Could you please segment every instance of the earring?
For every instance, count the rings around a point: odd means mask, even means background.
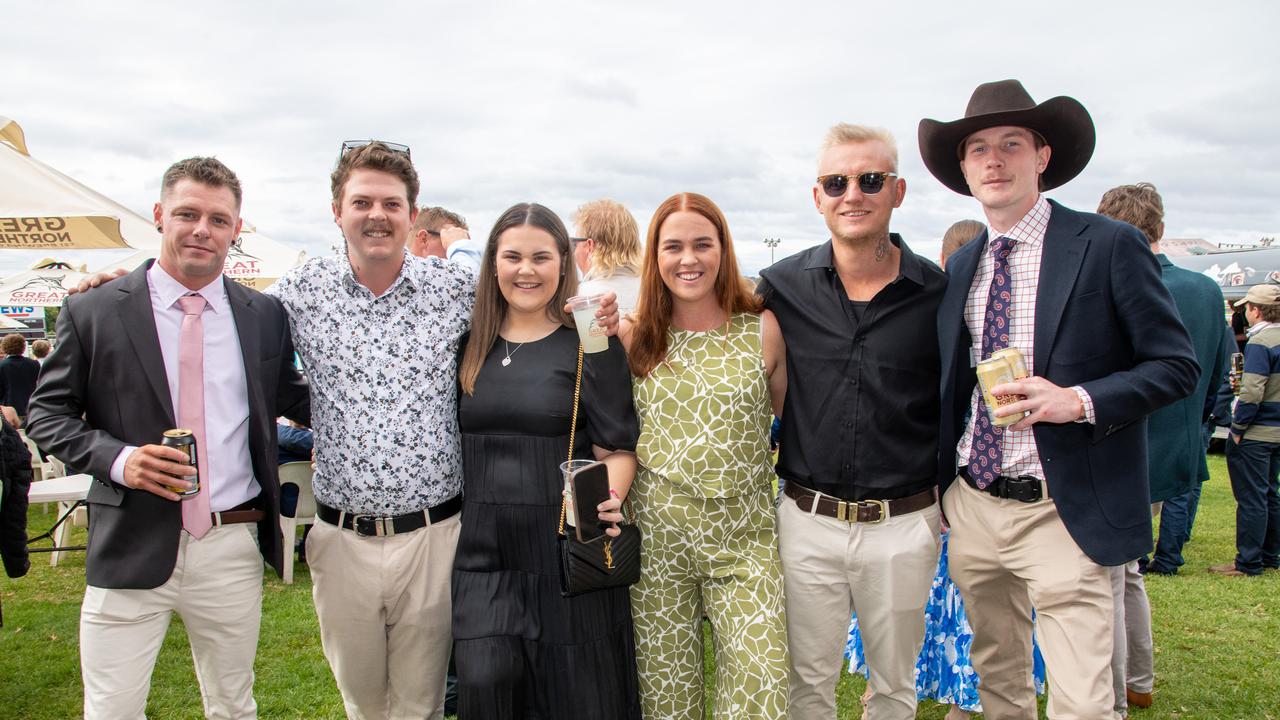
[[[156,227],[157,232],[163,233],[163,225],[161,224],[157,224]]]

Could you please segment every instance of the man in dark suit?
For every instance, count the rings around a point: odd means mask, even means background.
[[[151,673],[173,611],[179,612],[187,629],[207,717],[255,718],[252,683],[261,607],[263,558],[279,571],[282,556],[274,419],[280,414],[309,423],[309,391],[292,365],[293,351],[287,316],[277,300],[222,279],[223,261],[240,228],[241,187],[234,173],[213,158],[191,158],[166,170],[153,217],[163,237],[160,258],[91,292],[68,298],[57,321],[57,343],[30,404],[29,433],[33,440],[73,468],[92,474],[86,567],[87,585],[79,624],[86,718],[143,718]],[[176,494],[193,488],[192,468],[181,451],[160,444],[166,429],[189,428],[197,440],[198,492],[187,498]]]
[[[6,405],[14,408],[21,422],[25,422],[30,397],[35,387],[41,368],[40,362],[24,356],[26,342],[22,335],[15,332],[4,337],[0,344],[0,349],[6,356],[0,363],[0,405]]]
[[[975,633],[972,651],[986,718],[1035,718],[1036,706],[1032,681],[1031,610],[1034,605],[1048,673],[1050,718],[1115,718],[1110,668],[1113,645],[1113,606],[1107,567],[1134,559],[1151,549],[1151,517],[1148,499],[1145,416],[1194,390],[1199,371],[1190,342],[1143,235],[1131,226],[1047,201],[1040,192],[1062,185],[1083,170],[1093,152],[1095,133],[1089,113],[1074,98],[1058,97],[1037,105],[1016,80],[983,84],[973,94],[964,118],[953,122],[921,120],[919,136],[924,163],[945,186],[980,200],[988,230],[948,259],[949,282],[938,315],[943,384],[939,449],[943,509],[952,527],[950,567]],[[992,415],[976,386],[975,363],[1006,347],[1022,351],[1031,377],[989,388],[1002,403]],[[995,419],[1021,418],[1003,429]]]

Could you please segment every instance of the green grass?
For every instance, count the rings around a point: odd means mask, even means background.
[[[1280,572],[1269,572],[1260,578],[1225,578],[1206,574],[1208,565],[1228,562],[1234,557],[1234,506],[1221,455],[1209,456],[1213,478],[1206,486],[1193,540],[1186,548],[1187,565],[1178,577],[1148,577],[1147,587],[1153,609],[1156,649],[1156,703],[1150,710],[1132,710],[1135,720],[1175,718],[1189,720],[1280,719]],[[27,578],[0,580],[5,625],[0,630],[0,717],[28,720],[61,720],[80,716],[81,696],[76,638],[79,602],[83,591],[83,554],[71,553],[54,569],[45,554],[32,555],[33,567]],[[322,654],[310,592],[310,579],[305,566],[297,567],[297,583],[287,587],[270,573],[265,586],[263,627],[256,665],[258,710],[263,718],[343,718],[340,698]],[[175,617],[154,675],[147,715],[153,718],[201,718],[201,710],[185,632]],[[844,674],[838,688],[839,718],[859,718],[858,698],[865,687],[861,676]],[[30,517],[30,533],[41,532],[55,517],[33,507]],[[922,702],[918,717],[941,720],[947,708]],[[707,669],[713,668],[708,637]],[[83,542],[82,528],[71,539]]]

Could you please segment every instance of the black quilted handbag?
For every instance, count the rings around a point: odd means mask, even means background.
[[[620,524],[621,535],[584,543],[565,533],[566,499],[562,498],[557,540],[560,564],[561,594],[570,597],[594,591],[628,586],[639,580],[641,539],[640,529],[631,522]],[[569,442],[569,459],[572,460],[583,368],[583,348],[579,345],[573,409]]]

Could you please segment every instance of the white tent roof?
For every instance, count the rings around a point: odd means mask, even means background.
[[[60,306],[65,296],[67,290],[76,286],[85,274],[71,269],[41,268],[25,271],[0,281],[0,306]]]
[[[0,248],[45,249],[83,248],[88,249],[131,247],[143,248],[158,247],[159,237],[152,222],[105,196],[28,155],[22,130],[12,121],[0,116]]]
[[[307,257],[306,251],[296,249],[259,233],[246,221],[239,237],[239,245],[231,247],[224,264],[224,275],[241,283],[257,289],[264,289],[290,269],[302,263]],[[156,257],[160,252],[158,247],[152,250],[143,250],[94,270],[109,272],[119,269],[133,270],[146,259]]]

